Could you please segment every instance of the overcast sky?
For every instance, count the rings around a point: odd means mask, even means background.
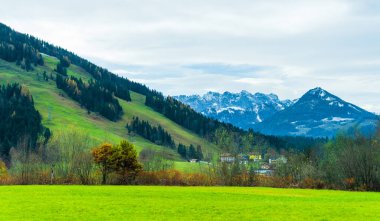
[[[58,1],[44,0],[33,1],[27,0],[2,1],[0,11],[0,21],[21,32],[28,33],[74,52],[104,67],[163,92],[167,95],[192,94],[203,94],[210,90],[221,92],[227,91],[236,92],[243,90],[278,94],[281,99],[296,99],[309,89],[320,86],[345,100],[358,105],[370,111],[380,113],[380,1],[360,0],[273,1],[267,0],[258,1],[252,0],[133,0],[75,0]]]

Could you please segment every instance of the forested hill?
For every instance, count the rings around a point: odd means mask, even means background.
[[[258,147],[289,148],[295,145],[287,139],[264,135],[251,131],[244,131],[230,124],[220,122],[202,115],[196,112],[188,106],[170,97],[166,97],[162,94],[145,86],[114,74],[104,68],[100,67],[77,55],[64,49],[53,45],[29,35],[17,32],[5,25],[0,23],[0,71],[3,71],[0,78],[4,83],[8,81],[26,84],[31,87],[31,92],[36,101],[37,109],[42,113],[43,123],[55,130],[71,125],[76,125],[100,139],[117,139],[122,137],[134,140],[140,150],[148,146],[156,148],[161,148],[169,141],[174,144],[167,145],[177,154],[177,144],[182,150],[184,146],[202,146],[204,152],[237,151],[248,151]],[[139,137],[130,136],[126,127],[136,117],[143,119],[146,130],[133,130]],[[147,131],[158,131],[155,135],[147,134]],[[93,113],[98,114],[107,120],[99,119]],[[300,145],[296,147],[303,149],[305,145]],[[75,106],[73,100],[78,105],[80,109]],[[165,140],[159,135],[165,135]],[[305,144],[310,142],[300,142]]]
[[[129,90],[146,96],[146,105],[163,114],[170,119],[184,127],[202,136],[212,139],[213,135],[218,128],[224,128],[236,132],[240,132],[239,129],[229,124],[224,124],[212,119],[203,116],[194,111],[188,106],[181,103],[169,97],[165,97],[159,92],[150,89],[144,85],[137,83],[116,75],[107,70],[96,65],[87,60],[80,57],[75,54],[64,49],[53,45],[29,35],[20,33],[13,30],[4,24],[0,24],[0,58],[10,62],[15,62],[26,70],[32,70],[33,66],[43,65],[42,53],[59,58],[62,62],[63,58],[68,59],[70,63],[79,66],[89,73],[100,85],[118,97],[127,101],[131,101]]]

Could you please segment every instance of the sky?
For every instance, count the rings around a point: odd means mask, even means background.
[[[0,21],[20,32],[27,33],[74,52],[116,73],[145,84],[168,95],[193,94],[203,94],[209,91],[222,92],[226,91],[235,92],[246,90],[250,92],[275,93],[282,99],[296,99],[310,89],[319,86],[349,102],[356,104],[372,112],[380,113],[380,1],[372,0],[288,0],[193,0],[189,1],[177,0],[72,0],[60,1],[40,0],[36,1],[22,0],[2,1],[0,11]]]

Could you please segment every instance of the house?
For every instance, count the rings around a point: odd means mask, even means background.
[[[262,159],[262,155],[260,153],[254,152],[250,152],[252,153],[248,153],[249,159],[251,161],[256,161],[254,162],[258,161],[261,161]]]
[[[273,174],[273,170],[272,170],[258,169],[260,170],[255,170],[255,173],[259,175],[272,176]]]
[[[239,163],[242,164],[248,164],[249,160],[249,156],[244,154],[239,154],[238,157]]]
[[[235,161],[235,157],[231,154],[227,153],[224,153],[220,155],[220,161],[223,162],[231,163]]]
[[[198,159],[190,159],[189,161],[190,163],[194,163],[198,162]]]
[[[265,170],[269,170],[270,169],[270,165],[266,163],[263,163],[260,167],[260,169]]]
[[[287,161],[286,157],[282,156],[281,156],[277,158],[269,158],[269,164],[283,163],[287,163]]]

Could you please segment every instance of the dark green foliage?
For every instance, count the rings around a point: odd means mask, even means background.
[[[41,117],[39,113],[35,108],[33,99],[28,90],[18,84],[0,86],[0,155],[6,158],[8,157],[10,148],[17,147],[19,142],[24,142],[25,147],[32,149],[36,147],[37,139],[43,131],[43,127],[41,124]],[[46,134],[47,140],[51,135]]]
[[[47,74],[46,75],[46,71],[45,70],[42,74],[43,80],[48,81],[49,81],[49,78]],[[37,75],[38,75],[38,74],[37,73]]]
[[[159,125],[156,127],[157,126],[152,126],[149,122],[141,120],[137,117],[133,117],[133,119],[131,123],[126,126],[126,127],[130,133],[133,132],[147,139],[156,144],[171,147],[169,148],[174,148],[175,144],[170,134],[166,131]]]
[[[283,149],[286,150],[290,150],[290,149],[302,151],[316,146],[320,146],[328,142],[328,138],[317,138],[298,136],[280,136],[282,137],[274,136],[266,136],[266,138],[271,146],[276,147],[277,150]]]
[[[18,33],[13,31],[7,27],[0,24],[0,58],[9,62],[14,62],[22,68],[28,71],[33,70],[33,66],[42,65],[44,64],[42,57],[39,50],[28,43],[37,40],[31,36]]]
[[[199,145],[198,144],[196,152],[197,154],[197,159],[201,160],[202,159],[204,158],[201,146]]]
[[[60,62],[58,63],[60,63],[62,67],[67,68],[70,66],[70,61],[68,57],[66,56],[64,56],[60,58]]]
[[[67,76],[67,68],[65,67],[60,63],[58,63],[56,68],[55,71],[60,74],[64,76]]]
[[[196,159],[197,158],[197,154],[195,149],[193,145],[191,144],[188,150],[188,157],[191,159]]]
[[[56,83],[58,88],[64,90],[70,97],[78,102],[89,111],[93,111],[98,113],[108,119],[114,121],[116,121],[120,119],[123,112],[122,108],[117,100],[110,91],[103,87],[102,85],[95,81],[90,80],[88,83],[83,83],[82,79],[78,79],[72,76],[70,77],[64,77],[58,74],[56,78]]]
[[[178,144],[177,152],[181,155],[182,158],[187,159],[194,159],[201,160],[203,159],[203,155],[201,146],[197,146],[196,150],[195,148],[192,144],[188,147],[180,143],[181,144]]]
[[[186,146],[182,144],[178,144],[178,151],[177,149],[178,153],[182,156],[181,157],[186,159],[187,157],[187,150]]]
[[[50,138],[51,138],[52,134],[49,128],[45,128],[45,130],[43,134],[44,140],[45,145]]]
[[[70,65],[70,60],[65,56],[60,58],[60,62],[58,63],[55,71],[64,76],[67,76],[67,69]]]

